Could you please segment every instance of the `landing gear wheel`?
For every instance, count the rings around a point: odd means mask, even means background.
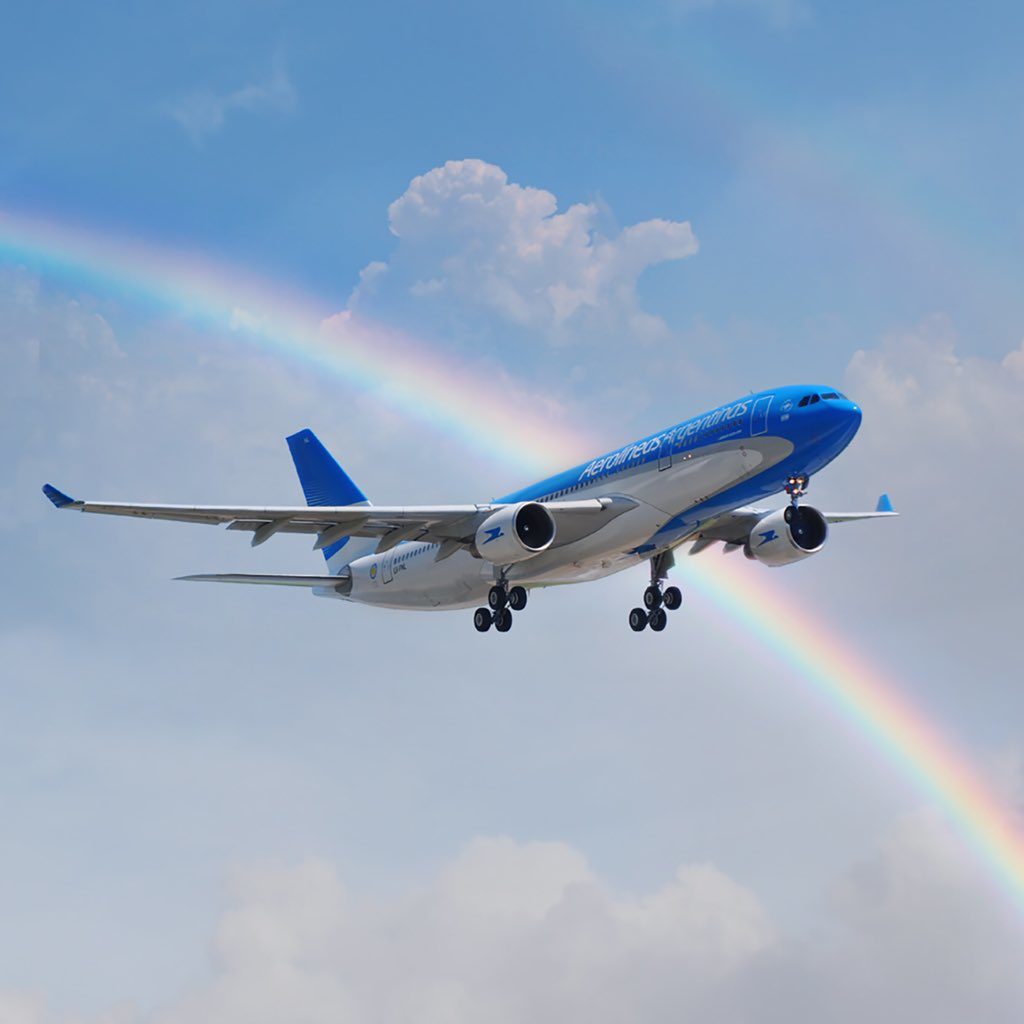
[[[497,611],[505,607],[507,600],[507,595],[504,586],[495,585],[490,588],[488,595],[488,602],[489,606],[493,611]]]
[[[663,597],[664,607],[671,611],[678,609],[682,603],[682,593],[678,587],[672,586],[665,590]]]
[[[477,631],[482,633],[488,631],[492,624],[492,616],[489,609],[481,607],[475,610],[473,619],[474,625]]]
[[[654,584],[652,584],[645,589],[643,598],[645,607],[651,611],[661,606],[663,598],[659,587]]]
[[[658,632],[664,630],[667,624],[668,616],[664,608],[657,608],[651,614],[649,618],[649,625],[652,630]]]
[[[521,611],[527,606],[528,595],[526,589],[521,586],[513,586],[508,593],[508,605],[515,612]]]
[[[494,617],[494,624],[497,631],[504,633],[509,631],[512,626],[513,617],[511,611],[507,608],[501,608]]]
[[[629,614],[629,624],[631,629],[636,632],[644,631],[648,623],[648,616],[646,611],[641,608],[633,608]]]
[[[787,480],[783,490],[789,495],[793,507],[797,505],[800,498],[804,496],[809,486],[809,477],[807,474],[791,475]]]

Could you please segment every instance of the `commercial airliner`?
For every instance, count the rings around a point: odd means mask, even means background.
[[[677,550],[686,543],[692,556],[717,543],[770,567],[784,566],[822,551],[832,523],[897,515],[884,493],[873,512],[824,513],[801,501],[811,477],[843,452],[859,428],[862,411],[838,391],[822,386],[789,386],[744,397],[655,433],[492,502],[464,506],[374,506],[308,428],[286,438],[307,505],[292,507],[230,507],[108,503],[75,500],[48,484],[42,490],[58,509],[208,524],[251,532],[254,547],[278,533],[310,533],[326,559],[327,575],[212,574],[184,576],[184,580],[307,587],[320,596],[397,609],[435,610],[474,607],[474,628],[507,632],[534,588],[590,581],[648,561],[651,580],[627,618],[633,631],[661,631],[683,600],[678,586],[665,586]],[[754,504],[782,492],[789,503],[775,511]]]

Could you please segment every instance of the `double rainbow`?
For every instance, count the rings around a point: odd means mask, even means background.
[[[524,393],[500,437],[484,430],[501,404],[515,394],[513,381],[496,390],[492,379],[455,363],[435,348],[384,326],[322,309],[307,297],[213,264],[201,255],[168,251],[138,242],[36,218],[0,213],[0,259],[63,277],[76,284],[111,289],[189,316],[201,323],[314,364],[357,386],[373,389],[385,403],[450,435],[464,445],[495,455],[516,466],[536,472],[576,461],[588,452],[585,438],[526,411],[534,407]],[[1024,836],[1014,815],[997,796],[993,786],[920,711],[902,697],[900,687],[808,612],[771,585],[768,576],[745,572],[737,562],[710,554],[686,561],[688,579],[804,680],[938,804],[1015,898],[1024,904]]]

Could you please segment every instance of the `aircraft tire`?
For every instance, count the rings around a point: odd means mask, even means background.
[[[648,623],[648,616],[646,611],[641,608],[633,608],[629,614],[629,624],[632,630],[636,632],[644,631]]]
[[[671,611],[678,609],[682,603],[682,593],[678,587],[673,586],[666,589],[663,595],[663,599],[664,607]]]
[[[507,595],[504,587],[495,585],[490,588],[488,595],[488,604],[492,611],[496,612],[504,608],[507,602]]]
[[[494,621],[495,627],[498,631],[503,633],[507,632],[511,629],[513,617],[511,611],[507,608],[503,608],[494,616]]]
[[[489,609],[481,607],[475,610],[473,619],[474,625],[477,631],[482,633],[488,631],[492,624],[492,616]]]
[[[662,595],[660,589],[653,584],[645,589],[643,598],[645,607],[648,611],[652,611],[662,605]]]
[[[657,608],[651,614],[649,620],[650,628],[654,631],[659,632],[664,630],[667,624],[668,617],[664,608]]]
[[[528,599],[528,595],[526,589],[521,586],[513,586],[509,592],[508,597],[508,602],[509,606],[512,610],[517,612],[525,609]]]

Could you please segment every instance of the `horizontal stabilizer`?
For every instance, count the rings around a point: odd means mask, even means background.
[[[342,575],[285,575],[263,574],[200,574],[178,577],[177,580],[190,581],[230,583],[266,585],[277,585],[313,588],[341,588],[347,591],[351,586],[351,576],[346,573]]]

